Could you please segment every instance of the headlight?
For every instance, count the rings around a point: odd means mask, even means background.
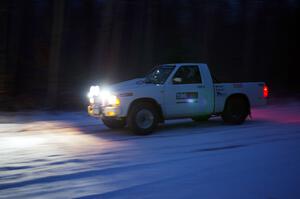
[[[98,86],[91,86],[90,91],[89,90],[88,96],[90,103],[101,103],[101,105],[120,105],[120,101],[119,98],[110,91],[107,89],[100,89],[100,87]]]
[[[95,101],[94,97],[93,97],[89,98],[89,100],[90,104],[94,104],[95,102]]]
[[[99,96],[100,92],[100,87],[98,86],[92,86],[91,85],[90,90],[88,93],[88,97],[91,98],[97,96]]]
[[[108,99],[108,104],[111,105],[120,105],[120,101],[118,97],[114,95],[111,95]]]
[[[101,101],[103,105],[120,105],[120,101],[119,98],[115,95],[111,93],[111,91],[104,89],[102,90],[101,90],[99,94],[99,98]]]

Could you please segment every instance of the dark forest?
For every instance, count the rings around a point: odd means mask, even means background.
[[[23,109],[65,108],[76,109],[83,107],[85,103],[87,90],[91,84],[106,83],[112,83],[142,76],[154,66],[158,64],[180,62],[196,62],[207,63],[217,79],[223,82],[254,81],[264,81],[270,86],[271,96],[288,95],[299,95],[300,87],[298,68],[299,64],[299,23],[300,5],[299,1],[294,0],[25,0],[5,0],[0,2],[0,27],[0,109],[13,111]]]

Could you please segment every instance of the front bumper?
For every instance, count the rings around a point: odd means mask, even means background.
[[[98,105],[94,104],[92,104],[88,106],[87,110],[89,115],[95,117],[103,117],[101,116],[110,117],[118,117],[120,114],[120,107],[108,106],[102,107]]]

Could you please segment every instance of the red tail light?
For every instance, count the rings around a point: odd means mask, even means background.
[[[263,88],[263,97],[266,98],[268,97],[269,93],[269,89],[266,84],[265,84]]]

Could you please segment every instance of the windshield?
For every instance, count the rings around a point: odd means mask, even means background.
[[[145,83],[161,84],[165,84],[164,83],[175,67],[176,66],[168,65],[161,65],[163,66],[154,67],[156,68],[152,69],[150,73],[146,75],[145,79]]]

